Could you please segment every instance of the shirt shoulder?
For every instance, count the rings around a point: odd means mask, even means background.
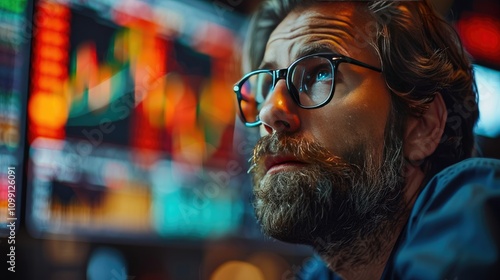
[[[500,160],[480,158],[472,158],[458,163],[443,170],[432,179],[421,192],[414,205],[402,240],[395,256],[394,265],[394,271],[403,279],[499,279],[500,271]]]
[[[291,279],[298,280],[342,280],[342,278],[329,269],[319,256],[315,255],[305,262],[299,271],[300,272]]]

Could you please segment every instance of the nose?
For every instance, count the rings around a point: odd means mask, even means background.
[[[300,128],[300,121],[298,113],[299,108],[295,103],[289,93],[284,80],[280,80],[276,84],[273,91],[266,100],[260,112],[260,119],[265,129],[269,133],[278,132],[283,132],[290,133],[296,131]]]

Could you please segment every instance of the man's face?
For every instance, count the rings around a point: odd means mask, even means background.
[[[390,95],[381,73],[351,64],[341,63],[335,76],[335,90],[332,100],[323,107],[309,110],[298,108],[288,92],[284,80],[278,81],[273,92],[268,96],[260,112],[260,119],[269,135],[264,136],[255,147],[252,171],[254,182],[255,210],[264,232],[284,241],[305,243],[321,247],[343,244],[347,246],[360,238],[367,238],[385,224],[393,220],[402,204],[402,177],[401,136],[393,126]],[[380,68],[380,62],[373,48],[365,42],[359,42],[360,32],[366,32],[370,19],[356,3],[320,3],[306,9],[291,12],[272,33],[267,44],[262,66],[271,69],[286,68],[303,54],[328,51],[353,58]]]

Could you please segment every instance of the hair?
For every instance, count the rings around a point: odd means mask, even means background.
[[[372,19],[365,29],[373,27],[367,43],[372,46],[379,55],[386,84],[391,93],[393,108],[398,116],[397,120],[400,128],[410,115],[418,117],[425,113],[437,93],[441,94],[446,105],[448,116],[443,135],[439,144],[434,153],[426,158],[421,166],[427,175],[426,180],[446,167],[471,156],[474,144],[473,128],[478,118],[477,93],[471,62],[455,30],[444,18],[437,14],[427,1],[358,1],[366,10]],[[261,4],[251,20],[244,50],[244,63],[245,71],[256,69],[263,59],[266,44],[272,32],[283,19],[292,11],[307,7],[321,1],[317,0],[269,0]]]

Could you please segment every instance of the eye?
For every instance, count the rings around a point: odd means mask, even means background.
[[[304,78],[304,83],[308,89],[312,88],[316,83],[322,83],[329,82],[332,78],[332,71],[330,66],[328,65],[320,65],[310,70]]]
[[[316,81],[321,81],[330,80],[332,78],[332,74],[330,69],[323,69],[325,68],[318,70],[316,74]]]

